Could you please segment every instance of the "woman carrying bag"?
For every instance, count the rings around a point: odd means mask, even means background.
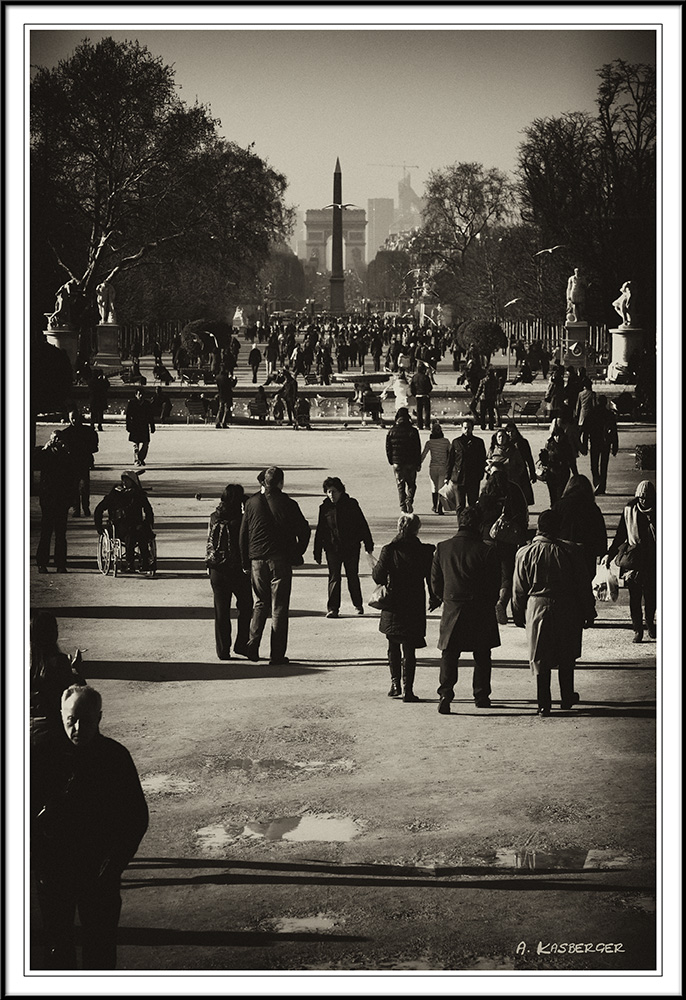
[[[388,639],[388,660],[391,677],[391,686],[388,697],[402,697],[404,702],[419,702],[413,690],[416,667],[416,650],[426,646],[426,589],[429,595],[429,610],[438,606],[430,587],[430,576],[434,546],[422,543],[417,536],[422,522],[416,514],[402,514],[398,519],[396,537],[382,548],[378,561],[372,568],[374,583],[386,585],[387,595],[378,628]]]

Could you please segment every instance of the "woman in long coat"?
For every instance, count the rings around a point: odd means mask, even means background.
[[[545,481],[548,488],[551,508],[560,499],[574,467],[576,462],[572,447],[566,434],[558,419],[553,424],[550,435],[539,455],[539,460],[545,471]]]
[[[416,649],[426,647],[426,587],[428,591],[431,611],[435,605],[431,590],[430,577],[434,546],[422,543],[417,536],[422,523],[416,514],[402,514],[397,521],[397,534],[391,542],[382,548],[378,561],[373,567],[372,576],[376,584],[385,584],[390,591],[391,610],[382,610],[378,629],[388,639],[388,660],[391,677],[391,687],[388,693],[389,697],[403,696],[404,702],[415,702],[419,700],[413,691],[416,663]]]
[[[585,562],[591,579],[595,576],[597,558],[604,556],[607,549],[607,535],[604,517],[594,498],[593,486],[588,478],[582,475],[571,475],[560,500],[554,504],[553,509],[559,513],[561,520],[559,535],[561,539],[581,544],[583,549]]]
[[[319,565],[325,552],[328,571],[327,618],[337,618],[340,611],[342,583],[342,567],[345,571],[349,594],[358,615],[364,614],[359,572],[360,545],[364,544],[366,552],[372,554],[374,546],[368,523],[356,499],[347,494],[344,483],[337,477],[327,477],[323,483],[323,490],[326,496],[320,507],[317,527],[314,540],[314,559]]]
[[[232,627],[231,622],[231,601],[235,594],[238,616],[237,636],[233,646],[234,652],[246,657],[253,603],[250,579],[242,570],[239,542],[245,496],[242,485],[229,483],[222,493],[220,502],[209,518],[206,557],[206,564],[214,599],[215,631],[216,650],[218,659],[227,660],[231,658]]]
[[[501,468],[505,470],[508,479],[517,484],[526,498],[526,491],[530,486],[528,473],[524,460],[509,434],[505,428],[499,428],[493,435],[487,454],[487,473],[492,470]]]
[[[432,488],[433,512],[443,516],[442,498],[438,492],[447,480],[448,457],[450,450],[450,443],[444,436],[440,421],[433,420],[430,436],[425,445],[420,457],[420,462],[423,463],[425,457],[430,454],[429,472]]]
[[[655,639],[657,635],[655,623],[656,600],[657,516],[656,490],[654,484],[648,480],[643,480],[636,487],[635,496],[625,506],[619,521],[615,536],[604,559],[606,566],[617,556],[620,563],[620,573],[629,588],[630,611],[634,632],[633,643],[641,642],[644,634],[643,605],[645,606],[645,623],[650,638]]]
[[[520,483],[529,507],[534,503],[534,498],[532,486],[537,480],[534,462],[530,445],[528,441],[521,433],[514,420],[510,420],[506,423],[505,428],[523,460],[528,474],[527,480],[525,484]]]
[[[496,469],[489,475],[482,488],[477,505],[481,518],[483,540],[495,544],[501,568],[501,583],[498,601],[495,607],[496,617],[498,624],[506,624],[508,620],[507,608],[512,596],[512,585],[516,552],[520,544],[526,541],[529,513],[525,497],[517,483],[508,480],[505,470]],[[493,541],[490,536],[490,531],[494,523],[501,515],[519,530],[521,542],[505,541],[501,538]]]

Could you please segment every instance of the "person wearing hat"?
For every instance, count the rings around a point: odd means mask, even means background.
[[[128,571],[134,571],[135,549],[138,544],[141,556],[141,571],[147,571],[149,562],[149,543],[154,523],[154,514],[148,498],[141,485],[138,475],[135,471],[126,471],[121,474],[121,481],[100,502],[95,509],[94,514],[95,525],[99,535],[104,532],[103,517],[106,512],[110,521],[123,541],[125,547],[126,567]]]
[[[645,608],[645,624],[650,638],[655,639],[657,634],[655,624],[656,598],[656,558],[657,554],[656,537],[656,488],[650,480],[643,480],[636,487],[635,495],[624,507],[614,538],[603,561],[606,566],[617,556],[621,576],[625,581],[629,591],[630,611],[634,632],[633,643],[642,642],[644,634],[643,604]]]
[[[596,617],[595,602],[581,545],[560,540],[561,520],[560,512],[548,509],[538,517],[537,533],[531,543],[520,548],[516,554],[513,584],[512,609],[515,626],[526,628],[529,642],[529,660],[532,673],[536,676],[538,715],[550,716],[552,702],[551,689],[551,671],[558,669],[562,710],[569,710],[580,699],[574,688],[574,665],[581,653],[583,628],[589,627]]]

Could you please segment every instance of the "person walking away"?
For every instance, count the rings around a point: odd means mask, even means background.
[[[430,375],[429,370],[423,361],[418,361],[417,370],[410,383],[410,393],[415,396],[417,408],[417,424],[419,429],[429,428],[431,415],[431,393],[433,389],[433,382]]]
[[[250,624],[253,606],[253,601],[250,580],[243,571],[240,550],[240,534],[245,496],[242,485],[229,483],[222,492],[220,502],[210,516],[206,549],[206,565],[214,598],[215,638],[217,656],[221,661],[230,659],[232,633],[231,618],[231,602],[235,595],[238,616],[237,636],[233,647],[236,654],[247,656]]]
[[[233,398],[233,390],[236,384],[237,380],[230,375],[225,365],[222,365],[216,378],[218,405],[218,410],[215,425],[216,428],[227,428],[232,416]]]
[[[89,403],[90,407],[90,424],[93,429],[97,426],[98,432],[103,430],[104,413],[107,407],[108,392],[110,387],[110,383],[102,369],[94,368],[88,382],[88,386],[90,395]]]
[[[582,440],[584,448],[589,448],[592,477],[596,495],[605,495],[607,485],[607,474],[610,454],[616,457],[618,450],[618,434],[616,417],[608,405],[607,397],[600,394],[583,425]]]
[[[528,518],[528,504],[518,484],[508,479],[505,469],[495,469],[487,478],[482,489],[476,506],[481,518],[482,537],[486,542],[495,546],[501,569],[501,578],[499,596],[495,608],[497,622],[501,625],[508,624],[507,608],[512,596],[512,587],[516,550],[527,540]],[[505,522],[505,528],[492,539],[491,530],[501,516]]]
[[[443,515],[442,499],[439,492],[447,479],[448,460],[450,451],[450,444],[444,436],[439,420],[433,420],[430,435],[420,455],[420,464],[423,464],[425,457],[430,454],[429,469],[429,476],[432,488],[432,509],[435,514]]]
[[[134,856],[148,826],[148,809],[135,765],[126,747],[99,732],[103,704],[99,692],[87,685],[71,685],[61,697],[62,732],[31,749],[31,865],[36,882],[46,953],[45,968],[60,970],[77,969],[74,918],[78,908],[82,946],[82,969],[87,970],[108,970],[116,968],[116,939],[121,907],[121,875]]]
[[[450,447],[446,477],[446,482],[452,481],[456,496],[458,513],[468,505],[473,507],[478,499],[480,483],[484,475],[486,464],[486,449],[483,440],[474,436],[474,421],[466,417],[462,422],[462,434],[453,440]]]
[[[538,517],[538,530],[531,543],[521,548],[516,554],[512,601],[514,622],[519,627],[526,627],[529,644],[529,659],[532,672],[536,677],[538,715],[549,716],[552,708],[551,675],[553,668],[558,670],[562,711],[567,711],[580,700],[574,689],[574,667],[582,647],[582,630],[591,625],[596,616],[595,602],[581,546],[559,540],[560,514],[554,510],[545,510]]]
[[[592,484],[586,476],[576,474],[570,477],[561,497],[554,505],[552,509],[560,515],[559,539],[582,545],[586,569],[592,581],[596,573],[597,560],[605,555],[607,550],[607,535],[604,516],[595,501]]]
[[[129,440],[133,442],[134,462],[135,466],[144,466],[149,447],[150,435],[155,433],[155,425],[151,410],[150,404],[141,388],[137,388],[134,397],[128,402],[126,410],[126,429],[129,436]]]
[[[545,447],[539,452],[539,461],[542,472],[542,476],[548,488],[550,503],[552,507],[561,496],[572,472],[572,467],[575,462],[574,455],[570,443],[558,418],[555,418],[550,435],[546,442]]]
[[[288,664],[286,655],[293,565],[301,565],[308,545],[311,530],[297,503],[283,492],[284,474],[280,468],[273,466],[264,471],[264,492],[257,493],[247,501],[240,533],[240,547],[242,564],[245,571],[250,573],[255,597],[247,649],[247,657],[256,662],[259,658],[259,647],[267,617],[271,611],[270,665]]]
[[[103,519],[106,512],[117,533],[124,543],[126,567],[129,572],[134,572],[136,545],[139,549],[141,558],[141,572],[147,572],[150,559],[149,545],[153,532],[154,514],[147,496],[135,471],[122,472],[120,483],[105,496],[95,508],[94,519],[96,529],[99,535],[104,532]]]
[[[387,433],[386,440],[386,451],[388,463],[392,465],[396,481],[401,512],[412,513],[414,497],[416,492],[416,477],[421,464],[421,444],[418,431],[412,425],[408,409],[402,406],[396,413],[394,423]]]
[[[75,486],[72,462],[61,432],[53,431],[46,445],[41,449],[34,453],[37,467],[40,471],[39,496],[41,515],[40,536],[36,554],[36,561],[39,573],[47,573],[52,539],[54,533],[54,562],[58,573],[67,573],[67,539],[66,535],[68,511],[73,501]]]
[[[324,551],[328,569],[327,618],[338,618],[341,603],[342,567],[345,567],[346,579],[351,600],[358,615],[363,615],[364,611],[359,574],[360,545],[363,544],[366,552],[371,555],[374,545],[368,523],[357,501],[347,494],[345,486],[338,477],[326,477],[322,487],[326,497],[320,506],[314,542],[314,560],[320,565]]]
[[[52,738],[62,730],[60,710],[62,692],[75,683],[82,685],[87,683],[78,669],[81,654],[79,650],[73,659],[61,651],[58,644],[58,623],[53,613],[43,609],[33,609],[30,619],[30,736],[31,746]]]
[[[404,702],[411,703],[419,701],[413,690],[416,670],[416,650],[426,646],[426,601],[425,586],[428,590],[430,611],[437,606],[431,587],[430,573],[434,547],[419,540],[420,520],[416,514],[401,514],[397,523],[397,533],[393,540],[381,549],[379,559],[372,569],[372,576],[376,584],[385,584],[390,596],[391,607],[380,612],[379,631],[386,636],[388,644],[387,653],[391,679],[390,697],[402,697]]]
[[[387,383],[382,392],[381,397],[382,400],[386,399],[392,391],[394,393],[396,413],[401,409],[405,409],[409,412],[409,403],[410,387],[404,371],[398,371],[394,376],[390,383]]]
[[[650,480],[642,480],[636,488],[635,495],[624,508],[613,540],[603,561],[607,567],[616,556],[621,576],[625,581],[629,591],[630,611],[634,634],[633,643],[642,642],[644,635],[644,622],[643,613],[645,609],[645,626],[651,639],[655,639],[657,634],[655,624],[656,599],[657,519],[656,488]]]
[[[252,370],[252,381],[254,385],[258,380],[257,376],[259,367],[262,361],[262,354],[258,346],[257,342],[254,342],[248,357],[248,363]]]
[[[490,708],[492,659],[491,650],[501,644],[494,606],[498,598],[501,573],[496,548],[481,539],[481,519],[478,509],[469,506],[458,512],[458,532],[451,538],[437,544],[431,571],[431,586],[436,599],[443,602],[438,645],[441,655],[438,692],[439,697],[438,714],[451,714],[450,707],[458,677],[458,663],[462,652],[472,652],[474,663],[472,690],[475,705],[479,708]]]
[[[90,470],[93,464],[93,455],[98,451],[99,441],[97,432],[91,427],[87,427],[83,422],[82,416],[76,408],[69,412],[69,426],[61,431],[61,436],[67,448],[72,465],[72,473],[75,489],[73,506],[75,517],[80,517],[81,507],[85,516],[90,516]]]

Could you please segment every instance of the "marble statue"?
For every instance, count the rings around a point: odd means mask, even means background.
[[[579,268],[575,268],[573,273],[568,280],[566,296],[567,308],[567,312],[566,317],[568,322],[579,322],[585,319],[586,292],[588,285],[586,278],[581,274]]]
[[[635,319],[635,306],[632,301],[632,285],[631,281],[625,281],[620,288],[620,295],[612,304],[615,310],[622,320],[622,326],[629,327],[635,325],[632,321],[632,312]]]
[[[112,323],[116,323],[116,317],[114,307],[115,291],[114,286],[105,280],[96,287],[97,297],[97,303],[100,315],[100,324]]]
[[[56,296],[55,312],[48,317],[48,327],[51,329],[70,326],[74,318],[73,313],[73,309],[79,288],[79,283],[77,279],[72,278],[63,284],[57,291]]]

